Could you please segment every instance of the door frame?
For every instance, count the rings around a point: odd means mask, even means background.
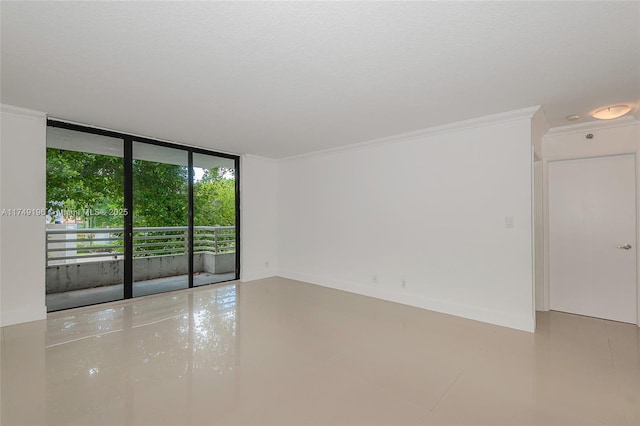
[[[182,150],[186,152],[188,157],[188,218],[189,238],[188,242],[189,252],[189,269],[188,288],[193,288],[193,250],[194,246],[193,233],[194,222],[193,197],[193,154],[197,153],[230,159],[234,161],[235,175],[235,278],[226,282],[239,280],[241,271],[241,201],[241,195],[240,191],[241,183],[240,156],[157,139],[150,138],[77,123],[54,118],[47,118],[47,127],[54,127],[115,138],[123,140],[124,154],[123,158],[124,174],[124,186],[123,190],[124,206],[131,214],[124,216],[124,273],[123,298],[118,300],[127,300],[133,298],[133,207],[133,143],[136,142]]]
[[[550,311],[550,270],[549,266],[550,262],[549,255],[549,182],[548,177],[549,163],[568,160],[577,160],[602,158],[625,155],[632,155],[634,159],[636,187],[635,201],[636,211],[636,233],[634,243],[638,248],[640,217],[640,177],[638,172],[640,169],[640,158],[635,151],[628,150],[619,152],[600,155],[569,155],[543,156],[542,162],[543,188],[543,192],[542,196],[543,202],[543,237],[544,253],[543,257],[544,267],[543,294],[543,301],[542,305],[544,311]],[[640,328],[640,250],[636,250],[636,325]]]

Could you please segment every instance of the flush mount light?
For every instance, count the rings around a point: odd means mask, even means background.
[[[597,119],[605,120],[614,119],[622,116],[628,113],[632,108],[628,105],[620,104],[606,107],[599,109],[592,113],[592,116]]]

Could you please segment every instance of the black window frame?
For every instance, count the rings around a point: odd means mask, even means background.
[[[235,232],[236,236],[235,261],[235,278],[209,285],[214,285],[240,280],[241,261],[240,180],[240,156],[206,149],[163,140],[146,137],[66,121],[59,119],[47,118],[47,127],[59,128],[120,139],[123,141],[124,153],[123,159],[124,171],[124,207],[129,213],[124,218],[124,242],[125,248],[124,287],[123,300],[134,299],[133,292],[133,156],[133,143],[138,142],[186,151],[188,156],[188,195],[189,259],[189,271],[188,288],[194,288],[194,268],[193,259],[194,237],[193,154],[197,153],[230,159],[234,161],[235,175]]]

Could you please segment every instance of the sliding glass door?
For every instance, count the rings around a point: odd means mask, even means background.
[[[124,204],[124,143],[122,139],[76,131],[62,128],[47,127],[46,218],[46,302],[48,311],[52,311],[123,299],[124,285],[124,243],[123,236],[125,215]]]
[[[133,143],[133,297],[187,288],[189,287],[189,258],[191,254],[189,240],[189,206],[188,151],[138,142]]]
[[[53,311],[239,279],[239,206],[238,157],[118,133],[50,120],[47,135],[47,272],[47,310]]]
[[[193,205],[194,227],[194,285],[199,286],[233,279],[236,274],[236,174],[236,165],[233,159],[198,153],[193,153]]]

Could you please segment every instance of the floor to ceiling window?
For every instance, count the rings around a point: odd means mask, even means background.
[[[49,120],[47,131],[47,200],[46,232],[47,248],[46,271],[47,310],[53,311],[239,279],[239,242],[237,238],[239,224],[238,157],[97,129]]]
[[[145,295],[172,290],[189,288],[189,259],[191,252],[189,241],[189,168],[187,151],[137,142],[133,142],[133,209],[132,213],[133,229],[133,296]]]
[[[236,191],[236,167],[233,159],[212,156],[198,153],[193,153],[193,192],[194,238],[194,285],[204,285],[228,279],[234,275],[236,268]]]
[[[48,127],[46,160],[47,164],[46,197],[47,204],[46,229],[46,302],[49,311],[122,299],[124,295],[124,252],[123,231],[125,223],[124,196],[124,141],[118,138],[74,131],[62,128]]]

